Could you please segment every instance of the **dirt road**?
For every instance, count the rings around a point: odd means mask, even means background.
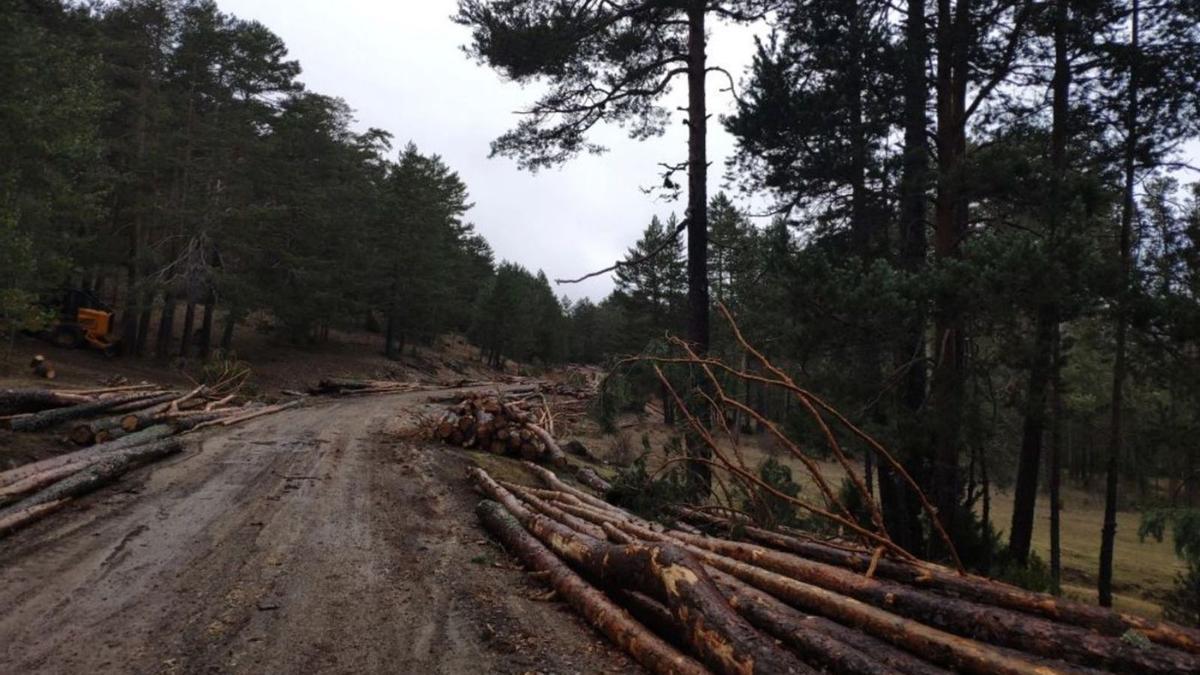
[[[543,590],[485,538],[472,513],[477,498],[462,479],[467,458],[452,450],[401,440],[396,432],[411,422],[428,393],[338,400],[290,411],[196,440],[182,456],[147,468],[0,543],[0,673],[346,673],[583,672],[626,671],[633,667],[559,602],[543,599]]]

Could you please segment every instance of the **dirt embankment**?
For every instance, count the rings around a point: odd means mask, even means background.
[[[289,411],[202,438],[178,458],[148,468],[5,540],[0,558],[0,672],[49,673],[528,672],[626,672],[634,666],[519,570],[481,533],[472,511],[477,499],[462,477],[468,459],[459,452],[402,439],[398,432],[426,408],[423,393],[340,400]]]

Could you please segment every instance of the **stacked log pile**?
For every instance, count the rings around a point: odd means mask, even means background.
[[[0,472],[0,536],[41,518],[78,497],[114,481],[135,468],[182,450],[180,435],[215,425],[226,426],[299,405],[300,400],[274,405],[238,403],[236,391],[221,385],[210,388],[201,385],[187,392],[166,390],[147,384],[86,390],[0,389],[0,428],[15,432],[65,432],[65,436],[83,448]]]
[[[881,549],[855,548],[756,528],[695,511],[679,510],[690,523],[666,527],[645,521],[584,490],[566,484],[547,468],[526,464],[544,485],[543,489],[498,482],[480,468],[471,469],[470,479],[485,498],[476,511],[482,523],[507,549],[593,625],[653,673],[811,673],[1079,673],[1103,671],[1151,673],[1200,672],[1200,632],[1034,592],[926,562],[881,556]],[[601,490],[606,485],[601,477],[588,474],[587,483]]]
[[[529,399],[504,400],[497,396],[468,396],[444,414],[434,425],[433,434],[436,439],[465,448],[477,448],[496,454],[518,456],[528,460],[540,461],[562,466],[566,465],[566,457],[551,433],[542,426],[549,413],[544,407],[538,415],[531,410]]]

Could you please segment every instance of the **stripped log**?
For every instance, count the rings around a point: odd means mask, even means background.
[[[10,470],[0,473],[0,486],[8,486],[24,480],[34,475],[85,459],[104,456],[110,453],[144,444],[158,441],[175,433],[174,429],[167,425],[159,425],[128,435],[116,440],[20,466]]]
[[[871,578],[845,569],[749,544],[673,531],[672,538],[691,545],[688,550],[702,549],[757,566],[888,610],[944,630],[1001,646],[1011,647],[1048,658],[1059,658],[1085,666],[1148,673],[1200,672],[1200,659],[1195,655],[1151,644],[1138,645],[1126,640],[1100,635],[1077,626],[1063,624],[1005,609],[935,594],[900,583]]]
[[[702,675],[707,672],[704,667],[664,642],[630,617],[628,613],[608,599],[603,593],[586,582],[528,532],[500,505],[491,501],[481,501],[477,507],[476,513],[485,526],[502,544],[506,549],[528,567],[545,575],[547,581],[557,594],[583,616],[597,629],[649,671],[657,674]]]
[[[577,532],[545,516],[533,513],[481,469],[472,468],[469,475],[484,493],[494,497],[534,536],[559,556],[603,583],[645,593],[668,607],[675,618],[685,626],[690,646],[710,668],[723,673],[817,673],[792,654],[758,632],[730,607],[695,558],[675,544],[642,544],[615,545]]]
[[[877,576],[983,603],[1015,610],[1082,627],[1115,637],[1123,636],[1128,630],[1135,630],[1154,642],[1200,655],[1200,631],[1114,611],[1100,607],[1032,591],[973,575],[959,575],[953,570],[929,563],[918,565],[894,560],[882,559],[877,561],[875,572]],[[736,529],[751,539],[769,547],[795,553],[809,559],[863,572],[870,567],[873,555],[869,552],[848,550],[815,541],[806,540],[739,523]],[[688,517],[698,521],[732,527],[733,523],[693,510]]]
[[[13,431],[36,431],[52,427],[59,424],[96,415],[128,403],[152,397],[157,394],[144,392],[137,392],[74,405],[0,420],[0,427]]]
[[[90,397],[76,393],[47,389],[10,389],[0,389],[0,415],[11,415],[41,411],[50,408],[58,408],[76,405],[91,401]]]
[[[31,517],[21,515],[41,506],[72,499],[91,492],[116,480],[134,468],[180,451],[183,446],[178,439],[170,438],[137,446],[105,456],[102,460],[9,507],[0,510],[0,522],[23,518],[18,524],[23,525],[33,521]]]

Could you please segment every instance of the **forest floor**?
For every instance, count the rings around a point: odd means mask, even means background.
[[[516,566],[480,531],[473,510],[478,499],[463,476],[471,454],[411,439],[420,417],[437,411],[427,392],[318,401],[228,430],[204,434],[179,457],[150,466],[5,540],[0,557],[0,672],[40,673],[491,672],[627,672],[635,666]]]

